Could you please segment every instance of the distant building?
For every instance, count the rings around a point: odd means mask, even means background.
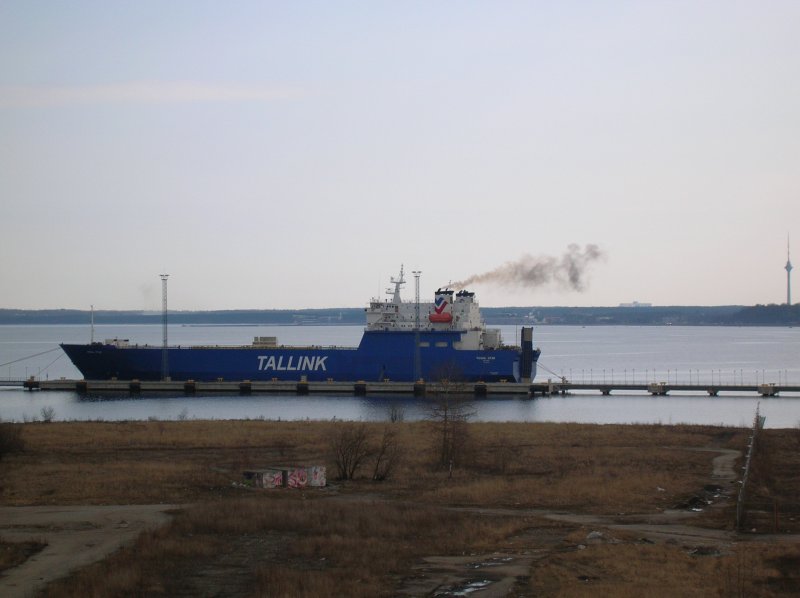
[[[652,303],[641,303],[637,301],[633,301],[635,302],[627,303],[621,303],[620,302],[619,307],[626,308],[638,308],[643,307],[647,308],[652,307]]]

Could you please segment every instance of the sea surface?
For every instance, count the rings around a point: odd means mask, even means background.
[[[534,344],[542,350],[536,381],[565,377],[576,382],[746,384],[768,383],[800,385],[800,329],[770,327],[580,326],[539,326],[534,329]],[[382,421],[399,412],[407,421],[427,418],[431,400],[396,396],[298,396],[294,395],[204,396],[82,397],[72,392],[31,392],[12,387],[0,387],[0,419],[7,421],[34,421],[52,413],[54,420],[228,419],[317,420],[329,419]],[[473,402],[474,421],[542,421],[599,423],[719,424],[729,426],[751,426],[757,406],[768,428],[800,427],[800,393],[765,399],[752,393],[722,393],[718,398],[677,392],[665,397],[619,392],[605,397],[597,393],[579,393],[566,396],[527,398],[490,397]],[[62,342],[90,342],[92,333],[89,326],[6,326],[0,326],[0,379],[20,380],[32,376],[43,379],[82,378],[57,345]],[[279,344],[357,346],[364,328],[360,326],[175,326],[169,326],[169,344],[241,345],[251,343],[254,336],[277,336]],[[161,325],[99,325],[94,327],[94,340],[124,338],[139,344],[162,344]],[[512,344],[519,335],[519,326],[501,326],[504,341]]]

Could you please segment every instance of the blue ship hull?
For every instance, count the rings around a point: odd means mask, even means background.
[[[219,379],[230,380],[247,380],[368,381],[382,380],[403,381],[448,379],[453,380],[495,382],[506,380],[512,382],[534,377],[539,351],[531,348],[501,348],[490,350],[466,350],[454,348],[462,337],[458,331],[420,331],[419,374],[415,372],[415,333],[411,331],[373,331],[367,330],[357,348],[285,347],[168,347],[167,352],[167,376],[174,380],[214,381]],[[155,346],[120,346],[94,343],[81,345],[61,344],[62,348],[86,379],[162,380],[163,348]]]

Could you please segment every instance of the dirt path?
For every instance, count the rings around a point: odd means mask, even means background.
[[[742,454],[740,450],[713,448],[698,448],[672,447],[679,450],[701,452],[707,452],[720,453],[712,461],[712,470],[711,479],[717,481],[726,481],[731,482],[737,479],[735,468],[735,462]]]
[[[34,540],[46,543],[46,547],[21,565],[6,571],[0,579],[0,594],[6,598],[30,596],[40,590],[49,582],[64,576],[74,570],[103,559],[127,542],[131,542],[144,530],[162,525],[170,519],[166,511],[176,507],[162,504],[154,505],[99,506],[0,507],[0,534],[6,541],[15,542]]]
[[[405,595],[470,596],[485,598],[497,598],[505,596],[513,589],[525,590],[533,561],[546,558],[554,550],[564,550],[563,534],[553,530],[533,529],[517,538],[529,549],[508,552],[460,557],[427,557],[415,567],[414,574],[403,581],[400,593]],[[687,549],[725,551],[735,539],[735,532],[691,526],[691,522],[699,513],[690,509],[672,509],[653,514],[614,515],[596,515],[562,512],[546,509],[509,509],[465,507],[458,510],[498,516],[518,517],[527,515],[591,529],[585,540],[586,544],[616,542],[613,532],[637,537],[639,542],[679,544]],[[742,452],[730,449],[670,447],[679,450],[691,450],[718,454],[712,460],[709,484],[723,488],[715,500],[720,507],[730,500],[735,500],[736,462]]]

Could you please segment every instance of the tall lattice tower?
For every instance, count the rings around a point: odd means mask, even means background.
[[[787,261],[785,267],[786,272],[787,270],[787,306],[791,306],[791,272],[793,268],[790,259],[790,253],[789,240],[787,236]]]

